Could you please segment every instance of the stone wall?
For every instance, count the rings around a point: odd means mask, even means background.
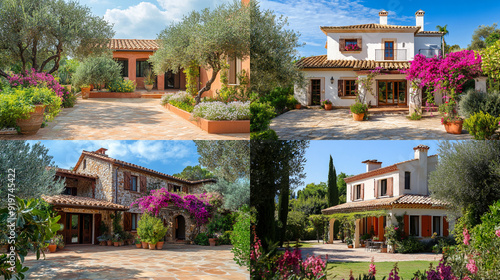
[[[92,197],[93,193],[92,192],[92,181],[88,180],[82,180],[71,178],[66,178],[65,181],[65,186],[68,187],[73,187],[77,188],[77,196],[84,197]]]
[[[175,219],[179,216],[183,216],[185,220],[185,235],[186,241],[192,241],[196,232],[196,226],[190,217],[188,212],[183,209],[163,209],[160,214],[160,216],[168,228],[165,238],[165,242],[176,242],[175,231]]]
[[[96,181],[96,185],[95,198],[112,202],[115,202],[114,199],[113,172],[112,164],[103,160],[88,156],[86,156],[76,171],[84,173],[98,176],[99,179]]]

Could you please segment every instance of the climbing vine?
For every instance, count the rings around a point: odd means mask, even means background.
[[[191,96],[195,96],[198,94],[198,90],[197,79],[199,75],[199,67],[196,61],[191,61],[187,68],[184,68],[183,72],[185,73],[186,77],[186,92],[188,92]]]

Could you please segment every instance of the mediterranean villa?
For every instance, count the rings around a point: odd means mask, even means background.
[[[435,170],[438,162],[438,155],[427,156],[428,146],[420,145],[414,148],[414,159],[382,167],[382,162],[375,160],[367,160],[362,162],[366,164],[366,172],[361,174],[345,178],[347,185],[347,192],[346,203],[338,205],[322,210],[323,215],[328,215],[336,213],[349,213],[376,210],[385,210],[388,215],[377,217],[368,217],[356,220],[355,224],[354,247],[360,247],[360,234],[371,233],[378,237],[380,241],[384,241],[384,230],[387,225],[398,225],[395,216],[404,215],[404,232],[408,235],[413,235],[421,239],[430,238],[434,233],[438,236],[448,236],[453,223],[446,219],[446,204],[430,197],[428,187],[428,178],[430,173]],[[330,219],[330,232],[333,232],[335,219]],[[329,236],[329,243],[333,242],[333,235]]]
[[[111,229],[112,221],[109,215],[123,210],[122,225],[125,231],[136,232],[137,223],[140,218],[141,212],[136,208],[130,208],[131,203],[148,192],[152,189],[165,188],[170,192],[195,193],[200,193],[202,185],[215,182],[214,178],[197,181],[190,181],[181,179],[127,162],[111,158],[106,153],[106,149],[102,148],[93,152],[83,151],[73,170],[57,169],[56,177],[65,179],[66,187],[63,194],[52,196],[43,196],[44,200],[51,204],[61,217],[59,223],[64,224],[64,229],[60,232],[63,236],[65,244],[98,244],[97,239],[101,234],[99,227],[102,220]],[[161,210],[160,216],[169,228],[165,238],[165,242],[182,242],[191,240],[191,234],[195,226],[187,212],[174,206],[170,206]]]
[[[347,108],[355,102],[356,94],[358,90],[360,95],[366,97],[366,103],[374,107],[391,106],[407,108],[411,111],[418,107],[418,103],[425,104],[425,98],[420,90],[414,90],[401,71],[410,67],[410,62],[418,54],[428,57],[441,56],[443,52],[443,33],[438,31],[424,31],[424,11],[420,10],[415,13],[416,19],[416,26],[388,25],[388,12],[384,10],[379,12],[380,22],[376,23],[342,26],[323,26],[319,28],[327,37],[326,47],[328,54],[303,58],[296,64],[302,69],[307,81],[305,88],[295,87],[295,97],[302,105],[309,106],[320,105],[321,100],[329,99],[336,108]],[[367,76],[370,70],[381,70],[381,74],[376,76],[372,86],[372,94],[365,93],[363,88],[356,86],[356,80]],[[479,90],[486,91],[486,77],[476,78],[475,87]],[[438,105],[441,101],[441,93],[435,93],[435,100]]]

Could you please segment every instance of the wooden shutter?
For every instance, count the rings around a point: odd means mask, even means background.
[[[140,192],[145,193],[147,192],[147,177],[145,176],[141,176],[139,177],[140,185]]]
[[[341,51],[341,52],[345,50],[345,39],[339,39],[339,51]]]
[[[404,231],[407,236],[409,235],[409,217],[408,215],[404,215]]]
[[[445,215],[443,218],[443,236],[448,236],[449,234],[449,225],[447,219],[447,218]]]
[[[97,239],[97,237],[101,235],[100,228],[101,221],[102,219],[101,214],[95,214],[94,217],[94,244],[98,244],[99,243]]]
[[[357,38],[357,44],[360,49],[362,49],[362,38]]]
[[[169,183],[168,186],[168,190],[169,192],[173,192],[173,185]]]
[[[394,196],[393,195],[393,178],[391,177],[387,179],[387,195],[390,197]]]
[[[131,231],[132,227],[131,214],[130,212],[124,212],[124,230],[127,231]]]
[[[345,82],[346,81],[338,79],[338,96],[340,97],[345,96],[345,92],[344,87]]]
[[[355,191],[355,187],[353,184],[351,187],[351,201],[354,201],[355,199],[355,192],[354,189]]]
[[[129,171],[125,171],[123,172],[124,176],[124,189],[126,190],[130,190],[131,173]]]
[[[182,192],[187,193],[188,193],[188,187],[184,186],[182,186]]]
[[[378,198],[379,196],[379,190],[378,192],[379,188],[379,182],[381,181],[376,181],[374,182],[375,186],[375,197]]]
[[[360,196],[363,201],[364,199],[364,183],[362,183],[361,186],[361,195]]]
[[[422,215],[422,225],[421,236],[424,237],[429,237],[432,235],[431,230],[431,216],[427,215]]]
[[[71,188],[72,196],[77,196],[77,189],[78,188],[75,187]]]

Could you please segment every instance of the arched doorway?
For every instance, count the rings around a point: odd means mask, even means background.
[[[185,240],[185,220],[183,216],[181,215],[180,215],[175,218],[175,236],[176,240]]]

